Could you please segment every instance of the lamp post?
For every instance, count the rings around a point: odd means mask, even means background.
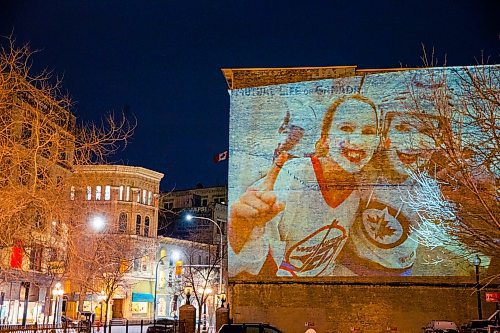
[[[59,312],[58,306],[60,298],[64,293],[64,291],[61,287],[61,283],[59,282],[57,282],[53,290],[52,289],[52,293],[55,299],[54,311],[53,320],[53,326],[55,326],[58,321],[58,310]]]
[[[210,222],[216,226],[219,232],[220,236],[220,261],[219,284],[218,293],[222,295],[222,285],[223,277],[222,275],[223,271],[222,267],[223,261],[223,236],[222,231],[219,225],[213,220],[209,218],[195,216],[188,214],[186,217],[187,220],[190,221],[193,219],[197,219],[210,221]]]
[[[482,310],[480,281],[479,276],[479,269],[481,262],[479,255],[476,255],[473,259],[473,263],[475,267],[475,272],[476,284],[475,289],[476,287],[477,301],[478,319],[482,319]]]

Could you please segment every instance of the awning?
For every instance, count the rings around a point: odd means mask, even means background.
[[[132,302],[154,302],[154,298],[152,294],[146,293],[132,293]]]

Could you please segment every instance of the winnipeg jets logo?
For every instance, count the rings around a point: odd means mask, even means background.
[[[378,202],[371,202],[362,214],[363,224],[363,230],[369,241],[370,241],[378,247],[386,249],[393,248],[401,244],[407,239],[409,230],[409,222],[403,214],[399,213],[393,208]]]
[[[330,225],[324,226],[305,238],[295,244],[289,249],[285,255],[285,260],[288,264],[289,268],[294,271],[303,273],[308,272],[315,276],[320,275],[335,258],[339,251],[342,247],[347,237],[346,230],[335,221]]]

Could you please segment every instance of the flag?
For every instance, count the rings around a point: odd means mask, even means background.
[[[12,268],[16,268],[20,269],[22,268],[23,254],[23,249],[20,242],[16,242],[16,243],[12,248],[11,258],[10,263],[10,267]]]
[[[222,161],[227,159],[228,157],[228,152],[227,150],[223,152],[215,155],[214,158],[214,162],[217,163],[221,162]]]

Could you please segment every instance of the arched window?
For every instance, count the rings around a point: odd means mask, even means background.
[[[149,216],[147,216],[145,217],[144,232],[144,236],[148,237],[149,235],[150,220]]]
[[[126,233],[127,229],[127,214],[123,212],[121,212],[119,217],[118,230],[119,233]]]
[[[140,235],[141,229],[141,215],[138,214],[136,218],[136,235]]]

